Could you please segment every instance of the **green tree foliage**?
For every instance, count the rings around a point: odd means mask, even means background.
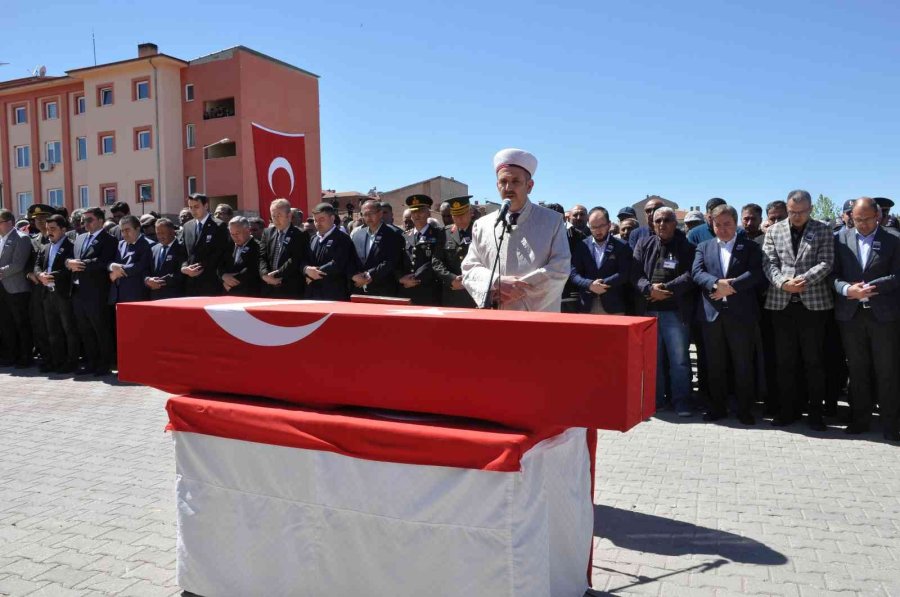
[[[837,210],[832,200],[828,197],[821,194],[815,202],[812,209],[812,218],[819,220],[826,219],[834,219],[837,215]]]

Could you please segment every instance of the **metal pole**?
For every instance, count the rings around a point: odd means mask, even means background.
[[[207,148],[205,146],[202,151],[203,151],[202,162],[203,189],[203,194],[205,195],[207,194],[206,179],[206,168],[205,164],[206,160],[206,152]]]

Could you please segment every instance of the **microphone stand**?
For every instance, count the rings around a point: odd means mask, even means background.
[[[502,226],[501,232],[497,244],[497,253],[494,261],[483,301],[481,307],[483,309],[495,308],[499,309],[499,293],[495,304],[491,304],[491,291],[495,277],[498,273],[500,259],[502,246],[507,232],[511,230],[511,225],[506,218],[498,221]]]

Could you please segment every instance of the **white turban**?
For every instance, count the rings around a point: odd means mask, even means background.
[[[507,148],[496,153],[493,159],[495,173],[505,166],[517,166],[523,168],[533,177],[537,167],[537,158],[532,154],[524,150],[513,148]]]

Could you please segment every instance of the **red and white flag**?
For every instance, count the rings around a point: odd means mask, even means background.
[[[302,209],[305,213],[309,213],[307,186],[307,175],[305,155],[305,134],[286,133],[273,130],[256,123],[252,123],[253,143],[258,185],[260,215],[267,223],[269,219],[269,205],[275,198],[285,198],[295,207]]]

